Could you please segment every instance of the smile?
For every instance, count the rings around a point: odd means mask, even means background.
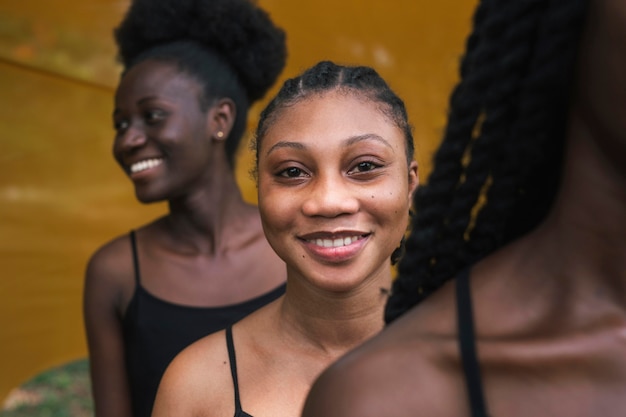
[[[158,158],[151,158],[153,159],[148,159],[144,160],[134,163],[130,166],[130,172],[133,173],[137,173],[157,166],[162,164],[163,160],[164,159]]]
[[[346,246],[350,245],[355,242],[362,238],[359,236],[352,236],[348,237],[331,239],[311,239],[306,241],[310,243],[321,247],[330,248],[334,248]]]

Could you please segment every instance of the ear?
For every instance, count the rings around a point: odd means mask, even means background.
[[[409,165],[408,189],[409,195],[409,200],[412,201],[413,195],[419,184],[419,179],[418,164],[414,159]]]
[[[210,107],[207,113],[208,121],[207,128],[208,130],[207,135],[213,140],[220,141],[224,141],[228,138],[233,127],[236,115],[236,107],[234,101],[229,98],[220,98]]]

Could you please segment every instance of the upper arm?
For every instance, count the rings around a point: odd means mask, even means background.
[[[187,366],[181,364],[181,360],[177,357],[172,361],[161,379],[155,400],[151,417],[170,416],[174,415],[179,417],[192,416],[193,402],[191,398],[193,395],[194,386],[188,386],[185,374],[189,373]]]
[[[120,252],[120,241],[114,241],[94,254],[89,261],[86,272],[83,299],[83,311],[89,354],[92,387],[96,417],[130,417],[132,414],[129,388],[126,374],[121,315],[123,304],[126,281],[132,286],[133,281],[125,266],[124,252]]]

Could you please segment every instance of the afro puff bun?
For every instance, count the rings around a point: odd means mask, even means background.
[[[113,33],[119,49],[118,58],[126,68],[132,65],[135,58],[147,50],[156,46],[177,41],[193,41],[217,53],[232,67],[246,91],[248,99],[252,102],[261,98],[276,80],[285,65],[287,52],[285,34],[282,29],[274,25],[267,13],[250,0],[133,0],[128,11],[120,25]]]

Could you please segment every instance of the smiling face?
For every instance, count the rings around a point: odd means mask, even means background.
[[[319,287],[332,291],[347,291],[374,277],[390,278],[389,257],[399,245],[407,226],[411,194],[417,184],[417,164],[413,162],[407,167],[404,133],[380,111],[379,104],[368,100],[358,93],[330,91],[321,95],[314,95],[282,109],[259,142],[258,163],[259,206],[267,239],[278,254],[287,264],[290,277],[298,276]]]
[[[146,60],[134,66],[124,75],[115,96],[114,124],[116,132],[113,150],[115,158],[134,183],[137,197],[143,203],[175,198],[189,191],[206,174],[211,144],[207,113],[202,111],[200,104],[201,89],[198,82],[178,70],[173,64],[151,60]]]

